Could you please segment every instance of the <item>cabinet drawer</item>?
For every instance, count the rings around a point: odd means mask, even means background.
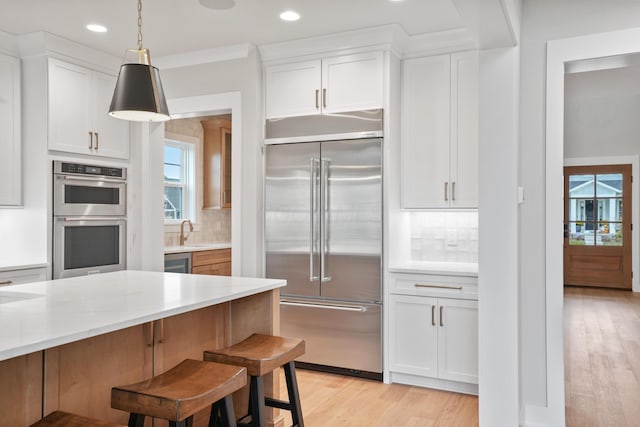
[[[398,276],[392,276],[390,282],[390,293],[401,295],[410,295],[423,296],[442,297],[462,299],[477,300],[478,296],[477,278],[472,277],[450,276],[416,275],[400,275]]]
[[[223,276],[231,276],[231,262],[223,262],[225,263],[220,263],[198,266],[192,268],[192,273],[195,274],[216,275]]]
[[[46,267],[41,267],[39,268],[33,268],[27,269],[15,270],[0,272],[0,286],[5,286],[47,280],[46,275]]]
[[[218,249],[220,250],[198,251],[192,253],[192,264],[194,274],[196,269],[193,267],[203,266],[211,264],[224,263],[231,262],[231,249]]]

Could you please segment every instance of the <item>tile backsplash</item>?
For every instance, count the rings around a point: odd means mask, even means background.
[[[226,243],[231,242],[231,209],[219,209],[217,210],[202,210],[198,216],[200,222],[198,225],[198,230],[191,233],[188,237],[186,244],[219,243]],[[168,231],[164,233],[164,242],[165,246],[175,246],[179,245],[179,232],[170,232]],[[188,228],[185,224],[185,231]]]
[[[410,213],[411,231],[411,261],[461,262],[478,263],[478,211],[473,211],[465,212],[416,212]]]

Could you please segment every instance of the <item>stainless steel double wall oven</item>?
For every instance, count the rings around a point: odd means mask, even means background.
[[[126,168],[95,166],[54,160],[53,167],[53,279],[112,271],[126,269]]]

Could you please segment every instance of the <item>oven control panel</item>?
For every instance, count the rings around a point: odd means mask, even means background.
[[[121,168],[89,165],[56,161],[54,164],[54,173],[61,174],[73,174],[115,178],[126,179],[126,168]]]

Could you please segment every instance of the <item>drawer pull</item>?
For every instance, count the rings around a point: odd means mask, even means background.
[[[3,280],[5,281],[0,281],[0,285],[9,285],[13,283],[13,281],[11,280]]]
[[[426,288],[446,289],[461,290],[464,288],[460,285],[433,285],[429,284],[415,283],[414,285],[415,287]]]
[[[432,326],[434,326],[436,325],[435,320],[435,305],[433,305],[431,306],[432,310],[431,317]]]

